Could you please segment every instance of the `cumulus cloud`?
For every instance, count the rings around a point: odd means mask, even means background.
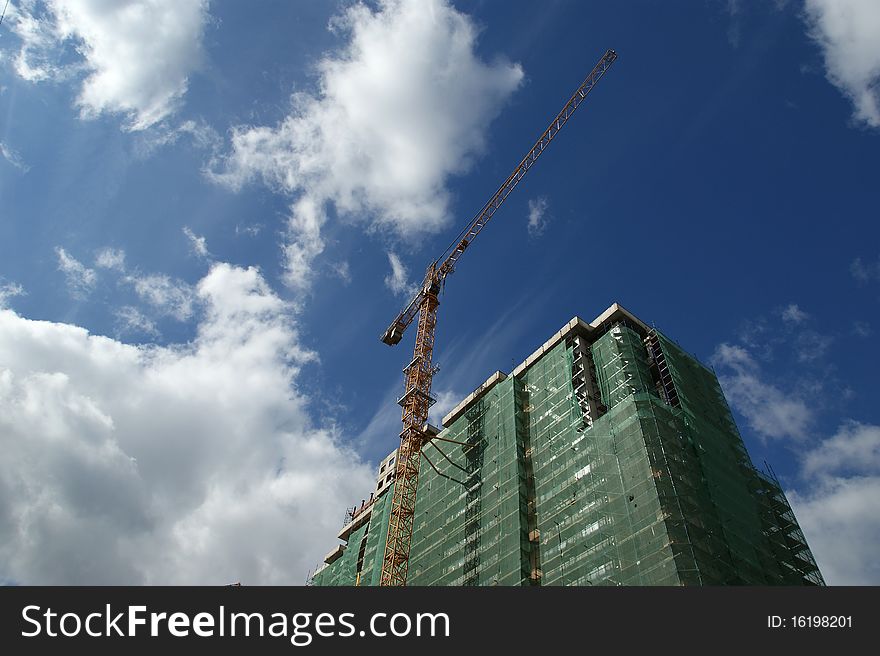
[[[471,20],[444,1],[383,0],[375,10],[363,4],[352,5],[330,23],[332,30],[348,39],[345,46],[317,62],[317,92],[294,94],[290,114],[275,127],[239,126],[232,130],[230,153],[213,161],[208,177],[235,189],[256,179],[297,199],[292,205],[286,250],[289,284],[299,288],[308,284],[312,260],[325,249],[320,230],[328,218],[327,208],[331,203],[338,214],[374,227],[389,228],[405,238],[439,229],[446,223],[449,195],[446,185],[448,177],[466,171],[476,155],[484,149],[484,131],[511,93],[519,86],[523,76],[520,66],[499,60],[486,64],[475,55],[477,30]]]
[[[392,252],[388,252],[387,255],[391,267],[391,271],[384,279],[385,284],[395,295],[404,296],[409,296],[414,295],[416,289],[414,285],[409,282],[407,269],[397,255]]]
[[[527,226],[528,234],[532,237],[537,237],[541,235],[546,228],[547,222],[546,214],[548,207],[548,202],[546,197],[540,197],[528,201],[528,221]]]
[[[833,436],[823,441],[804,455],[802,473],[804,481],[803,491],[792,491],[787,494],[827,583],[839,585],[880,585],[880,566],[876,558],[876,546],[880,541],[880,426],[848,421],[841,425]]]
[[[0,579],[31,584],[220,584],[238,580],[250,584],[299,584],[332,542],[338,528],[338,511],[372,486],[372,472],[341,444],[334,430],[313,425],[307,413],[308,399],[295,389],[301,367],[315,356],[301,346],[289,307],[271,291],[257,271],[217,263],[196,287],[203,313],[193,342],[165,347],[128,345],[67,324],[28,320],[8,310],[0,311],[0,500]]]
[[[125,271],[125,251],[121,249],[115,249],[107,247],[100,250],[96,253],[95,260],[95,266],[100,268],[121,271]]]
[[[8,17],[11,29],[22,41],[14,63],[17,74],[24,79],[35,82],[52,79],[78,79],[80,87],[76,103],[83,118],[93,118],[104,113],[121,114],[127,118],[126,129],[143,130],[163,120],[174,111],[187,89],[189,75],[196,69],[202,58],[201,39],[207,17],[208,0],[130,0],[120,3],[109,3],[104,0],[23,0]],[[71,45],[78,55],[70,61]]]
[[[880,426],[868,425],[853,421],[843,423],[834,436],[825,440],[816,448],[806,454],[803,461],[803,469],[806,475],[816,474],[867,473],[880,473]]]
[[[810,35],[822,48],[827,78],[854,104],[854,119],[874,128],[880,128],[880,43],[880,4],[873,0],[806,0],[806,17]]]
[[[72,296],[79,299],[85,298],[93,289],[97,281],[97,273],[92,269],[88,268],[69,254],[62,247],[56,247],[56,253],[58,260],[58,269],[64,274],[68,288]]]
[[[192,253],[201,258],[206,258],[210,256],[207,246],[205,237],[197,235],[187,226],[183,226],[183,232],[189,241]]]
[[[880,543],[880,476],[824,479],[815,483],[813,487],[805,492],[791,491],[786,493],[826,582],[831,585],[880,585],[880,568],[876,556],[876,545]]]
[[[750,427],[764,437],[804,439],[814,418],[813,413],[805,401],[794,393],[788,393],[762,380],[759,365],[746,348],[724,343],[718,346],[711,359],[713,365],[719,369],[719,380],[729,401],[746,419]]]
[[[192,287],[182,280],[173,279],[163,274],[149,274],[147,275],[131,275],[126,277],[125,281],[132,285],[139,297],[162,315],[172,317],[180,321],[186,321],[192,317],[194,306],[197,296]]]

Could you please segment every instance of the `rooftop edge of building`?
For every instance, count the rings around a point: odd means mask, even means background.
[[[625,319],[641,327],[647,332],[651,328],[615,301],[589,324],[578,316],[574,317],[530,355],[521,363],[513,369],[512,375],[517,376],[533,364],[565,338],[577,329],[588,334],[599,330],[607,324],[621,319]],[[491,390],[498,383],[506,380],[508,374],[498,370],[466,397],[442,418],[442,427],[447,427],[458,418],[469,406]]]

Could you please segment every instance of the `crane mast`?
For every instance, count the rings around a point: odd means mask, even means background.
[[[447,276],[453,272],[460,257],[481,231],[611,65],[617,58],[616,52],[609,49],[510,175],[438,259],[429,265],[420,289],[383,334],[380,340],[389,345],[398,344],[407,328],[418,315],[413,360],[404,368],[405,392],[397,401],[402,407],[403,429],[400,434],[401,441],[396,462],[396,474],[380,581],[381,586],[406,586],[418,481],[421,449],[428,438],[425,432],[429,410],[435,400],[431,395],[432,380],[436,370],[432,362],[440,292]]]

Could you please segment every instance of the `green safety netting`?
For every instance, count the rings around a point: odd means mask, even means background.
[[[408,577],[408,585],[620,585],[823,584],[823,580],[778,481],[753,467],[714,373],[660,333],[620,321],[604,327],[600,336],[572,333],[520,373],[499,382],[469,405],[440,435],[468,446],[433,441],[424,446]],[[393,487],[374,500],[369,521],[352,532],[342,555],[314,575],[313,585],[378,585]]]

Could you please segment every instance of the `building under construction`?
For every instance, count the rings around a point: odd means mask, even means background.
[[[498,371],[443,418],[443,430],[429,432],[422,448],[407,585],[821,585],[825,584],[777,479],[753,467],[714,373],[664,335],[615,303],[590,324],[575,317],[509,374]],[[395,478],[395,452],[381,463],[376,488],[369,500],[349,511],[336,546],[312,578],[312,585],[379,585]]]

